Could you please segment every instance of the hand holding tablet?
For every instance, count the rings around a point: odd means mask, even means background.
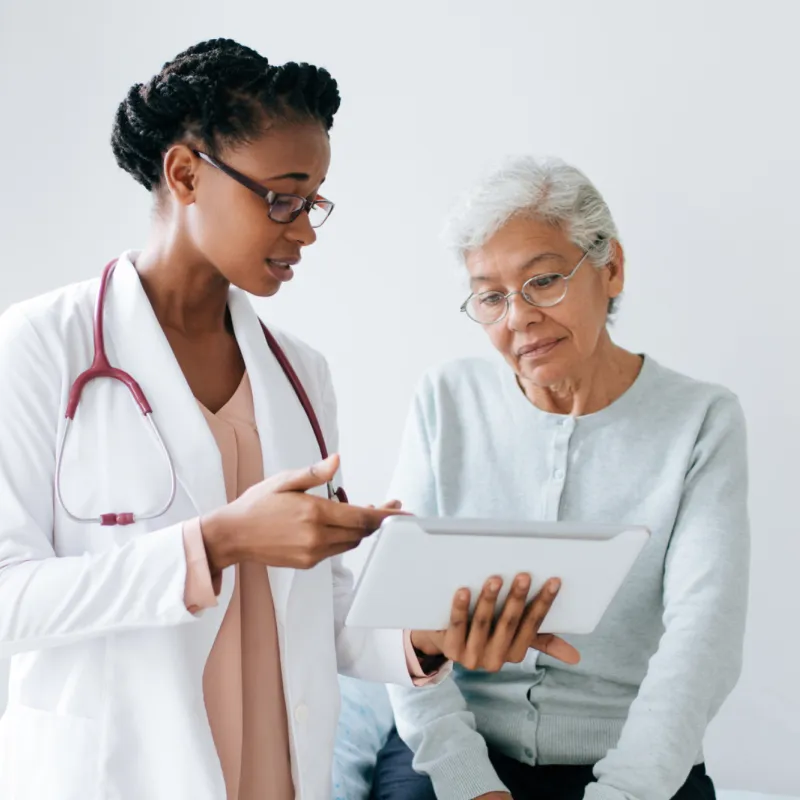
[[[529,634],[530,646],[568,662],[576,657],[573,649],[559,639],[544,634],[589,634],[595,629],[649,538],[647,528],[627,525],[599,525],[566,522],[542,523],[453,519],[427,519],[399,515],[384,522],[358,582],[347,622],[348,626],[413,630],[419,651],[446,647],[472,662],[482,645],[486,651],[483,659],[494,665],[497,652],[507,646],[513,654]],[[562,588],[554,598],[542,593],[549,578],[560,578]],[[502,579],[502,586],[495,595],[486,583],[490,575]],[[511,584],[521,572],[532,577],[527,585]],[[509,629],[519,623],[520,631],[508,643]],[[505,617],[503,609],[510,595],[512,603]],[[470,596],[456,595],[466,588]]]
[[[506,663],[521,663],[531,647],[570,664],[578,663],[580,656],[577,650],[562,639],[551,634],[540,634],[539,629],[559,591],[560,581],[552,578],[529,604],[527,600],[532,581],[530,575],[520,574],[514,578],[504,604],[497,603],[503,584],[501,577],[492,577],[485,583],[470,618],[471,596],[469,589],[461,589],[456,592],[452,605],[450,621],[446,631],[412,631],[411,640],[416,650],[424,654],[434,656],[441,654],[469,669],[481,669],[491,672],[497,671]]]

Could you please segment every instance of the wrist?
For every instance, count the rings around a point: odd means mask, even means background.
[[[447,657],[443,654],[433,655],[429,655],[415,649],[414,651],[418,661],[421,670],[425,677],[430,677],[439,671],[448,661]]]
[[[436,644],[428,631],[409,631],[409,641],[422,671],[425,676],[429,676],[437,672],[447,663],[448,659],[442,652],[440,647]]]
[[[428,631],[413,630],[409,632],[410,642],[418,658],[424,657],[439,656],[442,654],[442,650],[434,641]]]
[[[226,507],[222,507],[200,518],[200,525],[208,563],[212,575],[220,573],[227,567],[239,562],[238,550],[230,529],[226,513]]]

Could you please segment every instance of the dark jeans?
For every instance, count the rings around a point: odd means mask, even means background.
[[[514,800],[581,800],[586,786],[594,780],[592,766],[557,765],[553,766],[530,766],[489,750],[491,761],[502,782],[510,789]],[[436,796],[429,778],[413,771],[412,764],[412,754],[394,730],[386,745],[379,755],[375,772],[371,800],[435,800]],[[715,800],[714,784],[706,774],[704,764],[693,767],[687,781],[672,800]]]

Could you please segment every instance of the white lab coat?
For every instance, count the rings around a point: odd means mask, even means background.
[[[53,498],[55,451],[70,385],[91,360],[93,312],[99,280],[78,284],[12,308],[0,317],[0,658],[12,656],[8,710],[0,721],[0,799],[5,800],[225,800],[224,782],[205,710],[202,686],[204,666],[231,597],[235,574],[227,569],[218,606],[193,617],[182,602],[186,569],[181,522],[222,505],[226,500],[220,457],[216,445],[155,317],[128,254],[119,261],[106,298],[106,347],[112,363],[128,371],[144,389],[175,463],[178,479],[177,499],[165,517],[123,528],[71,522]],[[364,632],[342,627],[351,592],[351,577],[336,558],[307,571],[269,568],[278,626],[297,797],[303,800],[329,800],[331,761],[339,704],[337,673],[410,685],[400,632]],[[93,514],[154,508],[169,491],[168,473],[146,425],[122,386],[99,380],[85,390],[64,458],[63,491],[70,510]],[[251,381],[266,475],[316,462],[321,457],[308,420],[264,338],[256,315],[245,293],[232,288],[229,305],[236,334]],[[277,334],[316,410],[332,453],[337,447],[334,394],[325,360],[302,343]]]

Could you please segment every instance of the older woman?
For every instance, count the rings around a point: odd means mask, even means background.
[[[706,727],[736,682],[740,670],[748,581],[747,465],[744,418],[737,399],[726,389],[693,380],[613,343],[607,322],[624,287],[624,255],[610,210],[597,190],[580,171],[561,162],[522,158],[480,184],[455,215],[449,231],[469,274],[471,292],[461,309],[466,319],[483,327],[503,361],[466,359],[438,368],[424,378],[414,401],[391,493],[417,514],[643,524],[652,530],[651,540],[593,635],[569,638],[583,656],[576,666],[539,654],[495,674],[456,668],[455,679],[417,692],[390,688],[400,738],[391,739],[378,762],[375,797],[462,800],[475,798],[631,800],[714,798],[714,787],[703,766],[702,742]]]

